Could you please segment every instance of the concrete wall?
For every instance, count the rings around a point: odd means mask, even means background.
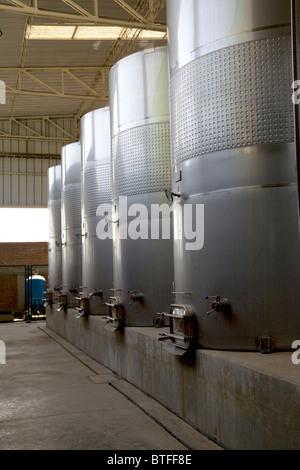
[[[106,321],[101,317],[75,318],[79,313],[72,309],[65,312],[57,312],[54,306],[47,311],[47,327],[60,335],[74,345],[161,403],[214,441],[228,449],[271,450],[300,450],[300,416],[299,412],[300,396],[300,366],[294,365],[291,360],[292,353],[288,352],[265,355],[258,353],[198,350],[190,357],[179,357],[166,352],[163,343],[158,341],[159,334],[168,329],[144,328],[125,328],[123,332],[112,332],[105,329]]]

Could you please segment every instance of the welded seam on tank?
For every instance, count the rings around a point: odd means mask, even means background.
[[[290,187],[295,187],[297,183],[280,183],[276,184],[270,184],[256,185],[240,187],[233,187],[212,191],[207,191],[202,193],[198,193],[192,196],[204,196],[214,194],[222,193],[226,192],[230,192],[246,190],[267,189],[279,188]]]

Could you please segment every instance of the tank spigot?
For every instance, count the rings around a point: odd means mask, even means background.
[[[170,201],[168,202],[173,202],[174,197],[178,197],[182,196],[178,193],[172,192],[171,190],[167,189],[165,189],[165,194],[167,198]]]
[[[207,314],[208,315],[214,312],[227,314],[230,312],[231,306],[230,302],[228,299],[224,298],[220,299],[222,298],[219,296],[207,296],[206,295],[205,300],[207,300],[211,298],[215,299],[212,303],[212,310],[208,311]]]
[[[85,237],[86,239],[87,235],[87,232],[83,233],[85,234],[78,233],[76,232],[75,234],[78,239],[81,237]]]
[[[108,219],[106,216],[105,221],[109,226],[112,224],[119,224],[119,220],[116,220]]]
[[[65,302],[63,301],[62,301],[58,303],[58,308],[56,310],[59,312],[63,310],[66,310],[67,307]]]
[[[102,294],[102,289],[100,288],[96,288],[95,290],[90,293],[88,297],[90,298],[94,296],[101,296]]]
[[[77,287],[76,286],[72,286],[69,290],[70,293],[76,294],[78,291]]]
[[[130,305],[133,302],[142,301],[143,297],[144,297],[142,293],[138,293],[135,291],[129,291],[127,292],[131,294],[130,297],[130,301],[131,299]]]
[[[55,244],[57,247],[66,245],[66,243],[62,243],[62,242],[55,241]]]

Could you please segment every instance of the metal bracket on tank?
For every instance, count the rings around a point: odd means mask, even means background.
[[[44,303],[44,307],[47,307],[48,305],[52,306],[53,302],[53,295],[51,290],[49,288],[48,291],[47,289],[45,293],[44,291],[45,296]]]
[[[170,308],[170,312],[161,314],[169,317],[170,323],[170,332],[160,334],[158,341],[172,340],[167,344],[166,342],[165,349],[169,352],[178,356],[182,356],[193,349],[196,343],[196,334],[195,317],[188,306],[181,304],[172,304]]]
[[[67,309],[67,294],[63,291],[61,291],[58,295],[58,306],[57,311],[59,312]]]
[[[112,302],[108,302],[104,303],[109,307],[109,315],[105,317],[108,321],[105,326],[105,329],[107,329],[111,331],[115,331],[119,329],[123,326],[123,307],[118,298],[116,297],[110,297],[111,301]]]
[[[257,345],[258,351],[262,353],[263,354],[269,354],[274,352],[275,350],[275,342],[273,338],[271,337],[259,337],[257,340]]]
[[[78,302],[78,306],[74,308],[80,312],[81,313],[75,317],[80,318],[84,316],[88,316],[90,314],[90,310],[89,301],[93,296],[101,296],[102,294],[102,289],[100,288],[95,288],[93,291],[88,294],[84,293],[85,292],[80,292],[80,297],[75,297],[75,298]],[[84,289],[87,287],[80,286],[80,288]]]
[[[164,313],[158,313],[154,316],[153,321],[153,326],[156,328],[161,328],[165,326],[165,317]]]
[[[76,315],[76,318],[80,318],[84,316],[88,316],[89,314],[89,301],[87,296],[82,293],[79,293],[82,295],[79,297],[75,297],[75,298],[78,302],[78,306],[74,308],[81,313],[78,314],[80,315]]]

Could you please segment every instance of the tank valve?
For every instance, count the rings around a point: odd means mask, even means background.
[[[85,237],[86,238],[87,236],[87,232],[86,232],[83,234],[79,233],[75,233],[76,237],[79,239],[81,237]]]
[[[173,202],[174,197],[180,197],[182,196],[178,193],[172,192],[171,190],[165,189],[165,194],[167,198],[170,201],[168,202]]]
[[[97,288],[89,294],[88,298],[90,298],[94,296],[101,296],[102,294],[103,293],[101,288]]]
[[[165,326],[165,317],[164,313],[158,313],[154,316],[153,320],[153,324],[155,328],[160,328]]]
[[[142,301],[144,297],[142,293],[138,293],[135,291],[128,291],[128,293],[132,295],[130,295],[130,301],[131,299],[130,305],[133,302]]]
[[[222,300],[220,296],[207,296],[206,295],[205,300],[207,300],[211,298],[215,299],[212,304],[212,310],[208,311],[207,314],[208,315],[214,312],[227,314],[230,312],[231,306],[230,302],[228,299],[224,298],[222,298]]]

